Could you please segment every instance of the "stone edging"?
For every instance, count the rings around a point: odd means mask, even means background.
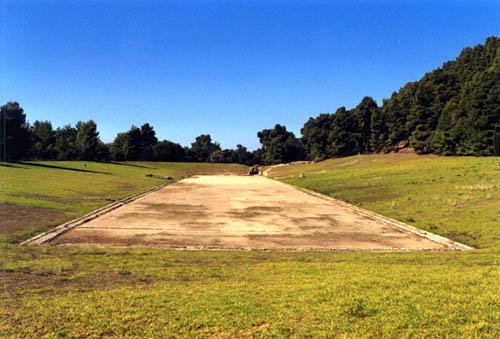
[[[290,186],[306,193],[335,203],[353,210],[365,216],[371,217],[391,225],[395,227],[414,234],[445,246],[449,250],[472,250],[476,248],[451,240],[447,238],[418,228],[388,217],[376,213],[353,205],[345,202],[307,189],[289,184],[278,180],[267,177],[268,179],[275,180],[285,185]]]
[[[138,199],[148,194],[159,190],[173,183],[169,182],[154,187],[145,191],[143,191],[116,202],[107,205],[91,212],[81,217],[72,220],[58,226],[46,232],[42,233],[22,242],[21,245],[40,245],[49,242],[62,234],[74,228],[98,217],[113,210]]]

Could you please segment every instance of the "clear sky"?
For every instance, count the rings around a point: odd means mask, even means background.
[[[353,107],[367,94],[380,102],[407,82],[419,79],[425,73],[456,57],[462,48],[482,43],[489,35],[500,35],[500,1],[270,1],[103,1],[37,1],[3,0],[0,5],[1,16],[0,99],[2,104],[10,100],[19,101],[30,121],[49,119],[56,126],[94,118],[104,141],[111,142],[117,132],[127,131],[132,124],[152,123],[158,137],[189,145],[197,135],[208,133],[225,148],[241,143],[252,149],[259,147],[256,132],[280,122],[299,135],[303,123],[311,116],[334,111],[340,106]]]

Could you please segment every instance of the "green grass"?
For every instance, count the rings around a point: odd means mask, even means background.
[[[316,164],[283,166],[272,169],[270,175],[291,184],[313,190],[351,203],[359,206],[478,248],[500,248],[500,157],[428,157],[409,155],[369,155],[327,160]],[[306,177],[298,178],[302,172]]]
[[[496,158],[446,158],[370,156],[333,160],[307,166],[286,166],[274,169],[271,173],[287,181],[344,199],[424,228],[431,217],[441,235],[452,229],[477,235],[476,242],[467,242],[484,249],[462,252],[370,253],[356,252],[320,253],[205,251],[178,251],[144,248],[112,248],[3,245],[0,260],[0,337],[206,337],[255,337],[428,338],[439,337],[500,338],[500,295],[497,287],[500,276],[497,232],[498,222],[491,224],[484,221],[499,216],[490,210],[488,200],[498,196],[492,185],[498,185],[499,163]],[[133,192],[118,189],[120,184],[133,183],[136,191],[157,183],[143,176],[153,169],[91,163],[86,169],[114,173],[110,175],[63,170],[56,179],[35,180],[24,169],[0,168],[3,174],[9,169],[10,180],[28,180],[31,184],[13,185],[1,195],[8,200],[23,187],[29,193],[46,195],[63,176],[70,188],[60,195],[84,202],[83,196],[111,196],[128,195]],[[191,165],[147,164],[158,168],[156,172],[179,174]],[[439,208],[426,204],[426,198],[450,209],[449,214],[440,214]],[[37,206],[39,199],[27,199],[14,206]],[[91,188],[90,177],[102,181]],[[307,174],[305,179],[295,178],[301,173]],[[88,184],[76,182],[86,177]],[[66,166],[83,166],[80,162]],[[471,217],[466,211],[476,211]]]
[[[175,336],[194,337],[215,335],[224,337],[271,336],[323,337],[327,336],[352,337],[499,337],[500,298],[497,290],[500,273],[497,256],[485,251],[464,253],[448,252],[413,253],[291,253],[269,252],[193,252],[150,249],[107,249],[84,247],[23,247],[8,245],[5,249],[1,271],[4,278],[3,307],[0,317],[0,332],[5,336],[66,336],[70,337],[131,336],[164,337]]]
[[[5,225],[0,229],[0,242],[16,243],[71,219],[75,218],[112,202],[163,183],[165,180],[145,177],[148,173],[164,176],[170,176],[176,179],[183,176],[201,173],[207,174],[225,172],[244,172],[246,167],[238,165],[186,163],[144,163],[137,162],[113,163],[57,161],[49,162],[0,163],[0,216],[4,221]]]

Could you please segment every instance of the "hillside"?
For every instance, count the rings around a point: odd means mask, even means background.
[[[390,133],[388,137],[389,144],[394,144],[400,140],[409,137],[411,145],[419,152],[424,153],[433,152],[448,155],[454,154],[463,155],[492,155],[494,151],[494,129],[500,125],[500,38],[490,36],[483,45],[478,45],[473,48],[465,48],[456,60],[447,62],[440,68],[428,73],[419,81],[408,84],[384,103],[382,109],[389,122]]]

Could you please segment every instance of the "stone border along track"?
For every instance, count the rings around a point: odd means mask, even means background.
[[[62,234],[72,229],[111,211],[122,206],[163,188],[176,182],[177,181],[169,181],[171,182],[164,183],[149,189],[112,203],[91,212],[81,217],[72,220],[58,226],[46,232],[42,233],[22,242],[21,245],[40,245],[48,242],[56,238]]]
[[[460,243],[439,235],[418,228],[376,213],[328,196],[303,188],[291,185],[278,180],[281,183],[308,194],[326,200],[332,201],[342,206],[349,208],[354,212],[370,218],[376,219],[392,226],[446,246],[446,250],[470,250],[474,249],[473,247]],[[74,228],[98,217],[113,210],[163,188],[176,182],[174,181],[159,185],[103,207],[87,214],[82,217],[72,220],[44,233],[35,236],[21,243],[23,245],[40,245],[48,242],[56,238],[62,234]],[[340,249],[329,249],[332,251],[345,251],[350,249],[338,248]],[[395,250],[404,251],[407,249],[396,249]],[[276,180],[266,176],[269,180]],[[370,249],[364,250],[359,251],[371,251]],[[231,247],[226,250],[234,250]],[[204,250],[211,249],[203,247]],[[279,248],[274,250],[280,251]]]

